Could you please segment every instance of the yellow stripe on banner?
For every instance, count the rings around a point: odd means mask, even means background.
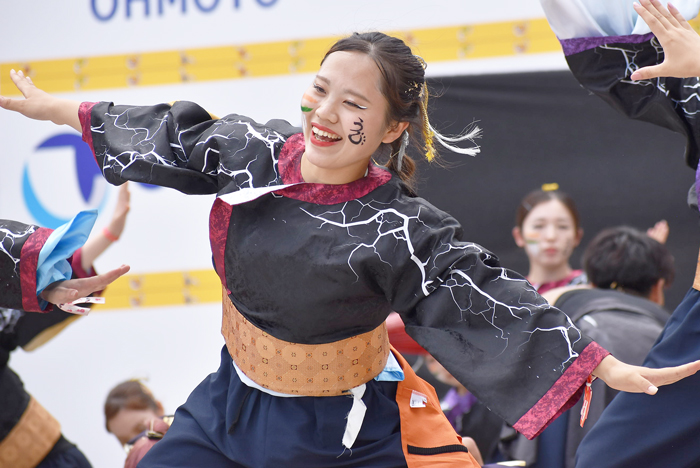
[[[221,281],[213,269],[179,272],[167,272],[126,275],[118,279],[105,290],[104,295],[107,302],[103,305],[96,305],[92,306],[92,311],[144,307],[169,306],[210,303],[220,303],[222,291]]]
[[[20,94],[9,79],[9,69],[23,70],[43,89],[52,93],[198,82],[307,73],[316,71],[325,52],[338,37],[318,38],[143,53],[38,61],[4,63],[0,65],[0,93],[8,96]],[[556,52],[561,50],[559,43],[544,18],[537,19],[399,31],[392,34],[402,38],[429,63]],[[694,29],[700,33],[700,18],[690,22]]]
[[[52,93],[145,86],[283,75],[316,72],[325,51],[336,41],[337,37],[318,38],[168,51],[39,61],[0,63],[0,92],[4,95],[18,95],[17,91],[9,78],[9,69],[21,69],[45,90]],[[393,34],[405,39],[415,52],[429,62],[453,61],[559,51],[560,47],[545,18],[521,21],[515,21],[400,31]]]

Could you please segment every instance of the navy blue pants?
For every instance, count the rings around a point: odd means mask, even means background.
[[[620,393],[605,410],[596,424],[582,441],[577,452],[576,468],[611,468],[700,467],[700,372],[674,384],[660,387],[656,395]],[[700,359],[700,292],[692,288],[671,317],[661,335],[645,360],[644,365],[655,368],[680,365]]]
[[[153,447],[139,464],[139,468],[165,467],[302,467],[306,468],[323,467],[407,467],[401,446],[399,411],[395,400],[396,382],[369,381],[363,400],[367,409],[362,428],[351,450],[342,447],[342,437],[345,429],[346,417],[352,405],[352,398],[347,396],[327,397],[303,397],[293,398],[275,397],[242,384],[232,365],[232,360],[224,345],[221,355],[221,364],[218,371],[208,376],[192,393],[185,404],[177,410],[172,426],[164,438]]]
[[[68,441],[62,436],[47,456],[39,464],[36,468],[92,468],[90,463],[82,452],[73,444]]]

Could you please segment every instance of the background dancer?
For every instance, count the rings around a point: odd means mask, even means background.
[[[76,446],[63,437],[59,422],[26,391],[20,378],[8,365],[11,353],[18,347],[31,351],[46,343],[81,315],[41,304],[35,293],[40,290],[40,298],[49,303],[61,304],[64,309],[72,310],[64,304],[99,291],[129,269],[122,268],[97,277],[91,263],[113,243],[104,232],[96,233],[85,242],[86,234],[79,229],[80,219],[74,219],[67,234],[61,234],[62,227],[53,232],[63,236],[56,244],[51,241],[51,230],[9,221],[0,221],[1,268],[3,287],[0,305],[7,307],[0,309],[0,400],[4,401],[0,409],[0,466],[22,468],[47,467],[89,467],[90,463]],[[105,229],[112,238],[120,236],[129,210],[129,194],[127,185],[119,189],[119,198],[109,225]],[[45,278],[44,282],[55,280],[63,275],[72,276],[71,280],[54,282],[44,288],[36,286]],[[78,216],[86,221],[82,227],[89,230],[95,215]],[[39,266],[42,253],[49,259]],[[36,280],[39,267],[44,272]],[[84,241],[84,246],[73,252]],[[70,256],[70,265],[64,260]]]
[[[678,132],[686,137],[686,162],[696,173],[696,181],[688,196],[689,205],[696,213],[699,208],[697,194],[700,126],[697,117],[700,51],[700,39],[683,17],[691,18],[697,15],[700,5],[698,1],[680,1],[667,9],[658,1],[642,0],[640,5],[625,1],[608,2],[578,1],[576,7],[588,13],[571,15],[572,2],[543,2],[549,20],[562,43],[571,69],[582,84],[628,116],[657,124]],[[697,394],[700,382],[696,375],[674,386],[670,386],[653,398],[641,398],[637,395],[621,394],[608,406],[597,423],[579,446],[576,467],[624,468],[631,467],[696,467],[700,462],[700,449],[697,443],[700,421]],[[644,361],[645,366],[660,367],[700,356],[697,339],[700,328],[700,270],[692,287],[672,315],[658,340]],[[610,30],[609,25],[620,26]],[[577,23],[580,28],[570,28]]]

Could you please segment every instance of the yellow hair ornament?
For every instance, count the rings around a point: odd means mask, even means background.
[[[548,183],[542,185],[541,190],[546,192],[551,191],[555,191],[559,190],[559,186],[558,183]]]
[[[435,142],[456,153],[474,156],[480,152],[480,148],[477,144],[470,148],[462,148],[453,144],[468,141],[472,143],[474,139],[480,137],[481,131],[477,125],[470,125],[463,134],[455,137],[447,137],[442,135],[431,126],[428,116],[428,103],[429,91],[426,83],[424,83],[421,93],[420,107],[422,122],[422,134],[424,141],[425,157],[431,163],[437,156],[437,151],[435,148]]]

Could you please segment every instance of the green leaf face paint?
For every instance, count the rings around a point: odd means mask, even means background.
[[[302,105],[301,107],[301,111],[305,113],[311,112],[313,109],[309,107]]]

